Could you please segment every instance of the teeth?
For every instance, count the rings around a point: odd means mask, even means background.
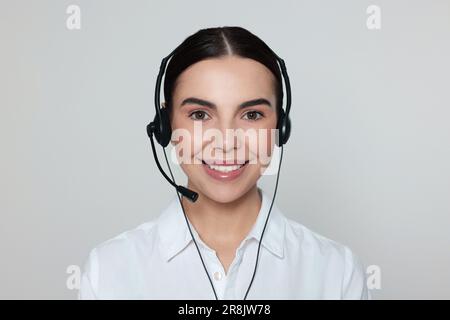
[[[214,170],[216,170],[222,172],[228,172],[240,169],[243,165],[243,164],[239,165],[231,165],[227,166],[213,165],[208,165],[208,167]]]

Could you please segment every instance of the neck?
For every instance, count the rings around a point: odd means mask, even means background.
[[[234,201],[226,203],[222,203],[215,201],[200,193],[197,201],[193,203],[183,197],[182,200],[187,216],[202,240],[213,249],[226,246],[237,247],[247,235],[255,223],[262,204],[262,200],[259,194],[256,183],[248,192]],[[198,192],[192,185],[188,182],[188,188]]]

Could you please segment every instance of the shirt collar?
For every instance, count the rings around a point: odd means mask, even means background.
[[[207,249],[211,250],[200,238],[197,232],[188,218],[184,216],[179,200],[176,194],[157,219],[156,223],[162,251],[165,256],[166,260],[169,260],[186,247],[192,240],[192,238],[186,223],[186,218],[189,222],[190,228],[198,245],[201,245]],[[284,254],[285,218],[274,202],[262,241],[263,246],[278,257],[283,258]],[[259,242],[271,203],[272,199],[263,190],[258,187],[258,191],[262,198],[262,204],[255,223],[244,241],[252,238]]]

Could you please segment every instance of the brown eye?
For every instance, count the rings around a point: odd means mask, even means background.
[[[207,120],[206,119],[207,115],[208,116],[206,112],[202,111],[193,111],[195,112],[191,113],[189,117],[194,120],[197,121]]]
[[[244,117],[247,116],[247,119],[245,120],[256,121],[263,117],[263,114],[261,112],[255,111],[248,111],[244,116]]]

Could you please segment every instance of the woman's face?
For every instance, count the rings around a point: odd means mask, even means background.
[[[203,60],[190,66],[178,77],[173,96],[173,109],[171,113],[172,137],[172,144],[175,145],[178,161],[189,180],[189,186],[203,195],[217,202],[225,203],[233,201],[239,198],[253,187],[268,165],[274,144],[274,136],[277,120],[275,86],[275,78],[269,69],[255,60],[234,56]],[[225,161],[227,166],[219,165]]]

